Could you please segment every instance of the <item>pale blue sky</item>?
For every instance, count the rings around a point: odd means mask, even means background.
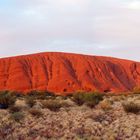
[[[13,55],[27,54],[48,51],[55,51],[70,52],[86,54],[97,55],[104,55],[109,56],[118,57],[140,61],[140,0],[1,0],[0,3],[0,57],[15,56]]]

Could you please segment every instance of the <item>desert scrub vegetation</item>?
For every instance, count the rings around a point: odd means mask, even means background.
[[[132,102],[127,102],[122,104],[125,111],[125,112],[130,113],[135,113],[136,114],[140,112],[140,104],[139,104]]]
[[[11,92],[7,91],[1,91],[0,94],[0,109],[6,109],[10,106],[14,105],[16,100],[15,96],[11,95]]]
[[[23,112],[15,112],[10,115],[10,119],[15,120],[13,121],[19,122],[23,120],[25,116]]]
[[[99,102],[103,100],[103,94],[96,92],[91,92],[87,93],[81,92],[77,92],[79,93],[75,93],[73,96],[73,100],[77,105],[81,105],[85,104],[90,107],[92,108],[93,107],[99,103]]]
[[[85,101],[84,97],[84,93],[82,92],[78,92],[74,94],[72,100],[73,98],[73,100],[76,104],[80,106],[81,105],[83,105]]]
[[[44,115],[43,114],[39,109],[33,109],[33,108],[29,110],[29,112],[32,116],[36,117],[40,117]]]
[[[47,108],[52,111],[59,111],[60,108],[64,106],[64,105],[61,101],[57,100],[45,100],[47,101],[42,101],[41,103],[43,106],[43,108]]]
[[[56,97],[54,96],[56,95],[52,92],[46,91],[40,91],[34,90],[29,92],[26,94],[30,97],[37,99],[48,99]]]

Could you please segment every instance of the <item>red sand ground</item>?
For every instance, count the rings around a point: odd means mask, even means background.
[[[88,91],[92,90],[109,91],[115,92],[122,91],[127,91],[131,90],[136,86],[140,85],[140,63],[132,61],[125,60],[112,58],[111,57],[91,56],[74,54],[60,53],[48,53],[42,53],[30,55],[20,56],[0,59],[0,90],[6,90],[4,89],[22,91],[35,90],[33,89],[40,90],[47,90],[55,92],[70,92],[78,90],[84,90]]]

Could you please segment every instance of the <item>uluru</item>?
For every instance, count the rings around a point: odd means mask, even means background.
[[[127,60],[109,57],[97,56],[93,56],[77,54],[66,53],[54,52],[45,52],[47,53],[42,53],[27,55],[5,58],[0,58],[0,90],[8,90],[23,91],[38,90],[46,90],[56,92],[73,92],[78,90],[89,91],[94,91],[96,90],[106,92],[131,91],[135,87],[140,85],[140,63],[138,62]]]

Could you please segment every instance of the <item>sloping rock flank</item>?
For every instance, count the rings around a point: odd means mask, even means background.
[[[47,53],[41,53],[37,54],[20,56],[0,59],[0,90],[15,90],[19,91],[40,90],[47,90],[55,92],[71,92],[79,90],[83,90],[90,91],[94,90],[105,91],[105,92],[110,91],[114,92],[123,91],[127,91],[131,90],[136,86],[140,86],[140,63],[126,60],[113,58],[109,57],[95,56],[91,56],[75,54],[63,53],[56,53],[51,52]]]

